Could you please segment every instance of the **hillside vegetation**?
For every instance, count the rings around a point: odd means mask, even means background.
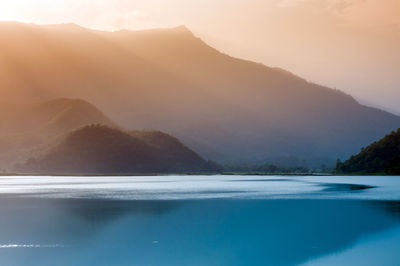
[[[338,162],[336,169],[336,173],[352,173],[369,174],[382,173],[396,175],[400,175],[400,128],[395,132],[393,132],[378,141],[373,143],[367,147],[362,149],[360,153],[351,157],[351,158],[343,163]]]
[[[193,173],[215,171],[217,170],[214,164],[207,162],[194,152],[185,146],[175,138],[162,132],[144,131],[127,132],[119,129],[101,125],[90,125],[71,132],[50,149],[42,152],[43,154],[37,158],[33,158],[23,165],[19,167],[19,171],[31,173],[48,174],[121,174],[144,173]]]

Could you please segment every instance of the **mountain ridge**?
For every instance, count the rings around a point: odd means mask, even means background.
[[[0,58],[6,58],[8,68],[0,67],[0,91],[10,101],[35,101],[63,97],[81,98],[95,104],[115,121],[126,128],[155,129],[172,134],[206,158],[223,162],[232,161],[265,162],[266,158],[292,156],[314,161],[324,158],[331,161],[348,156],[399,125],[400,117],[360,105],[352,96],[307,81],[286,71],[245,60],[234,58],[211,47],[191,33],[187,35],[186,30],[128,31],[102,32],[85,29],[63,30],[56,27],[51,30],[38,26],[33,29],[25,24],[10,30],[6,39],[0,30],[0,39],[6,40],[0,43]],[[29,48],[14,45],[22,42],[30,42]]]

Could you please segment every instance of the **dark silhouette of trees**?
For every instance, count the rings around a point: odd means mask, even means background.
[[[336,173],[348,173],[371,174],[379,174],[377,173],[396,175],[400,174],[400,127],[397,131],[393,131],[379,141],[373,143],[366,148],[362,148],[360,153],[350,157],[350,159],[342,163],[339,159],[336,166]]]

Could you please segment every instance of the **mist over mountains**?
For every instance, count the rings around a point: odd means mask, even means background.
[[[112,127],[117,127],[115,123],[96,107],[85,101],[77,99],[69,99],[63,98],[44,102],[28,104],[12,104],[0,103],[0,168],[10,169],[14,164],[22,162],[35,155],[37,151],[52,144],[58,138],[72,131],[89,124],[100,124]]]
[[[3,21],[0,25],[0,89],[3,101],[9,103],[35,103],[62,97],[83,99],[92,103],[109,116],[115,123],[125,128],[161,130],[174,135],[205,158],[220,162],[263,163],[268,160],[275,161],[279,158],[295,157],[313,163],[331,162],[338,158],[345,158],[400,126],[400,117],[377,109],[361,105],[352,97],[339,91],[311,83],[284,70],[244,60],[233,58],[214,49],[195,36],[185,27],[159,30],[106,32],[90,30],[72,24],[41,26]]]

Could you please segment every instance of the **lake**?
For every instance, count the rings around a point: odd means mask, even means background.
[[[349,176],[215,176],[154,176],[110,177],[42,177],[6,176],[0,177],[0,265],[190,265],[400,265],[400,177],[380,176],[367,177]]]

